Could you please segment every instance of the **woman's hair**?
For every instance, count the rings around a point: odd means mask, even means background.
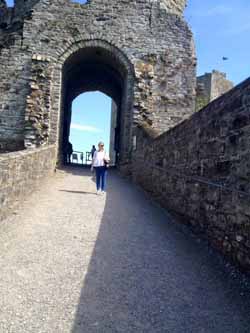
[[[104,143],[103,142],[99,142],[98,145],[99,146],[104,146]]]

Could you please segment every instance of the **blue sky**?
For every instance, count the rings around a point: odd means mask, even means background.
[[[193,31],[196,45],[196,50],[198,61],[198,67],[197,69],[198,75],[211,71],[214,68],[227,73],[228,78],[237,84],[250,76],[249,56],[250,46],[249,42],[250,26],[250,0],[211,0],[207,1],[201,0],[189,0],[189,4],[185,12],[185,16]],[[222,61],[223,56],[228,57],[228,61]]]
[[[92,145],[97,145],[98,141],[103,141],[108,152],[109,150],[110,122],[111,116],[111,99],[105,95],[99,92],[91,92],[89,93],[85,93],[79,96],[74,100],[73,105],[72,119],[71,126],[70,137],[70,141],[73,145],[73,149],[77,151],[81,151],[85,152],[91,150]]]
[[[198,60],[197,75],[201,75],[214,69],[216,69],[227,73],[227,77],[236,84],[242,81],[250,75],[249,61],[250,45],[249,41],[250,27],[250,0],[189,0],[188,5],[185,12],[185,16],[194,34],[196,48],[196,52]],[[109,139],[111,102],[109,98],[100,93],[88,93],[78,97],[73,106],[73,113],[71,133],[71,139],[74,146],[75,150],[88,151],[92,145],[103,139],[107,146]],[[228,61],[223,61],[221,57],[227,57]],[[6,0],[9,5],[13,4],[10,0]],[[86,1],[78,1],[83,3]]]

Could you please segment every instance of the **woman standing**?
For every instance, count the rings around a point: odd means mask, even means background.
[[[104,194],[105,192],[106,186],[106,182],[107,168],[110,160],[108,155],[104,149],[104,144],[103,142],[99,142],[98,146],[98,150],[95,151],[93,156],[91,170],[95,169],[96,175],[96,182],[97,194]]]

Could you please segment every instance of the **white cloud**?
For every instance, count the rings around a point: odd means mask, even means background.
[[[97,133],[102,132],[101,130],[95,127],[87,125],[84,125],[73,123],[71,125],[72,130],[73,129],[74,129],[86,132],[90,132]]]
[[[232,12],[233,10],[233,8],[228,6],[222,5],[217,5],[217,6],[209,8],[208,10],[196,11],[193,12],[192,15],[203,17],[209,17],[222,15],[226,15]]]
[[[223,5],[219,5],[214,7],[209,10],[208,10],[207,14],[208,16],[225,15],[232,12],[234,8]]]
[[[237,25],[236,25],[232,28],[227,30],[226,33],[227,34],[232,35],[236,35],[244,33],[250,31],[250,24],[248,21],[248,23],[240,25],[241,26]]]

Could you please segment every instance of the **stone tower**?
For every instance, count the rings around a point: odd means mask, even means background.
[[[62,156],[70,131],[72,101],[80,94],[87,91],[99,90],[111,97],[117,106],[117,112],[115,132],[115,145],[120,164],[128,164],[132,154],[133,138],[137,124],[145,124],[160,134],[177,124],[194,112],[196,77],[196,61],[192,34],[182,15],[185,5],[185,0],[91,0],[82,5],[70,0],[16,0],[14,9],[7,26],[0,27],[0,146],[1,150],[13,150],[51,144],[57,144],[58,154]],[[5,2],[0,0],[2,7],[6,9]]]
[[[205,73],[204,75],[197,77],[197,88],[196,105],[196,109],[198,110],[202,108],[209,103],[227,92],[233,88],[234,86],[233,82],[229,81],[227,78],[226,73],[221,72],[216,70],[214,70],[210,73]]]

